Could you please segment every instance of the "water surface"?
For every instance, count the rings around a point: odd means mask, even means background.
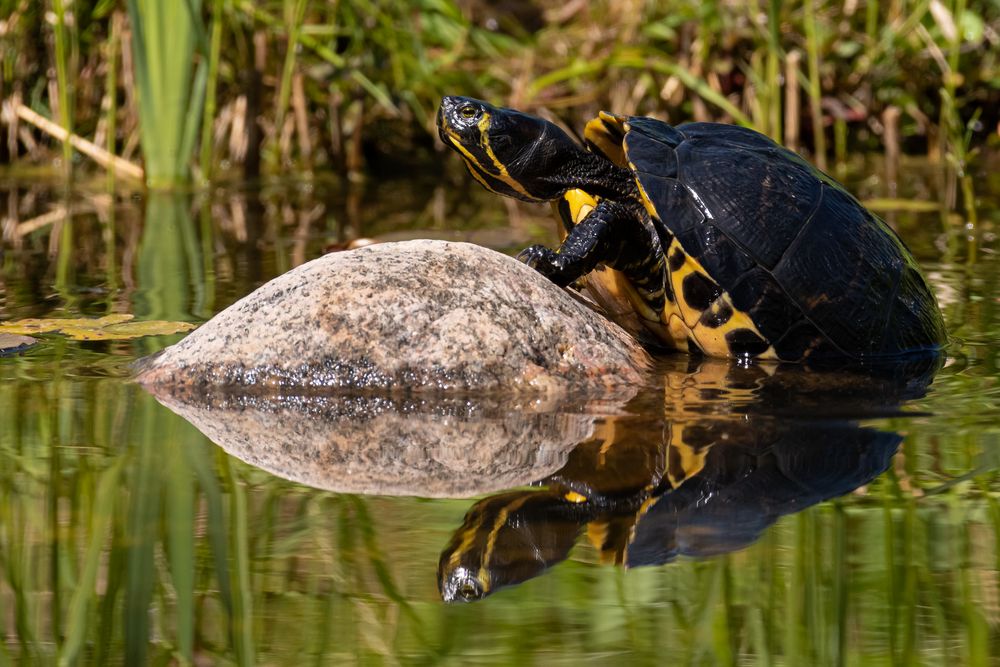
[[[1000,653],[1000,354],[1000,270],[995,233],[1000,217],[1000,172],[985,166],[975,175],[975,206],[966,209],[954,179],[936,167],[911,163],[894,193],[881,183],[878,163],[857,164],[846,176],[863,199],[906,199],[880,203],[928,272],[955,339],[943,364],[872,376],[667,358],[631,398],[569,407],[470,400],[215,406],[207,413],[167,407],[127,380],[131,363],[179,337],[80,343],[52,334],[26,352],[0,360],[0,662],[164,663],[189,657],[211,664],[445,663],[452,664],[652,662],[786,664],[992,663]],[[553,239],[554,225],[543,208],[512,209],[479,190],[400,182],[349,188],[324,177],[193,197],[148,197],[0,178],[0,321],[129,312],[140,318],[201,322],[274,275],[359,237],[472,240],[505,251]]]

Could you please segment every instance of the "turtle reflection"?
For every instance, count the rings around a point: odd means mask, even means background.
[[[777,373],[707,362],[682,372],[666,371],[667,400],[658,428],[647,420],[605,420],[594,437],[575,448],[561,469],[541,482],[542,487],[498,494],[475,503],[441,555],[438,572],[439,588],[444,601],[474,600],[536,576],[567,558],[573,545],[584,536],[599,551],[601,561],[630,567],[668,563],[679,556],[706,557],[749,547],[778,518],[851,491],[871,481],[888,467],[903,437],[897,433],[859,424],[859,418],[892,414],[903,400],[923,394],[935,370],[932,362],[889,374],[813,374],[800,368]],[[657,442],[648,436],[657,429],[663,434]],[[685,388],[697,390],[685,397]]]

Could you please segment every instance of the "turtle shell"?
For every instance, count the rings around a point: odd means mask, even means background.
[[[868,359],[938,349],[947,338],[936,300],[909,250],[889,225],[866,209],[837,182],[763,135],[742,127],[710,123],[692,123],[675,127],[651,118],[602,115],[587,127],[587,144],[613,161],[631,167],[648,211],[658,227],[668,261],[675,300],[673,307],[693,341],[707,352],[796,360],[841,357]],[[709,349],[716,342],[728,349]]]

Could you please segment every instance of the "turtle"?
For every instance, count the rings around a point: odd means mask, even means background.
[[[468,97],[444,96],[436,120],[442,142],[460,154],[472,176],[489,191],[528,202],[552,202],[566,234],[557,250],[533,244],[517,256],[559,286],[568,286],[589,274],[599,276],[609,294],[625,298],[642,322],[665,347],[719,357],[800,362],[830,360],[874,362],[918,354],[938,355],[947,339],[940,308],[913,255],[896,232],[866,208],[839,183],[795,153],[752,129],[722,123],[694,122],[674,126],[655,118],[601,113],[585,125],[582,145],[551,121]]]

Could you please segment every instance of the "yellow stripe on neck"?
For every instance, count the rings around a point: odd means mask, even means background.
[[[479,124],[481,135],[480,144],[499,173],[493,174],[479,161],[477,157],[464,146],[460,137],[449,128],[444,128],[448,138],[470,166],[470,171],[475,179],[489,191],[506,196],[506,193],[500,192],[489,185],[483,174],[486,174],[504,183],[520,194],[532,200],[538,199],[531,195],[514,179],[510,176],[505,167],[497,158],[489,144],[488,135],[485,128],[488,127],[489,116],[487,114]]]
[[[517,192],[532,200],[537,200],[537,198],[530,194],[520,183],[510,176],[505,165],[500,162],[491,148],[489,141],[489,135],[488,131],[491,118],[490,113],[484,113],[483,117],[479,122],[477,126],[480,131],[480,144],[491,160],[498,172],[497,177]]]

